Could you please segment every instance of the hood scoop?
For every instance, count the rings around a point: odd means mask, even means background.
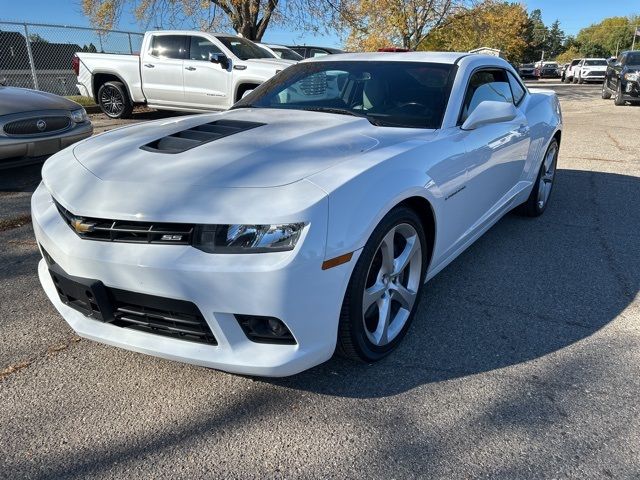
[[[140,147],[143,150],[156,153],[178,154],[218,139],[265,125],[264,123],[245,121],[240,120],[222,119],[200,125],[178,132],[169,135],[153,141]]]

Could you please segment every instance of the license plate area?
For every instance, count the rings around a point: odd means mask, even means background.
[[[49,269],[54,285],[61,300],[64,304],[80,312],[84,315],[90,318],[105,322],[110,322],[114,319],[112,306],[108,296],[108,293],[102,281],[77,277],[66,274],[58,265],[52,265]]]

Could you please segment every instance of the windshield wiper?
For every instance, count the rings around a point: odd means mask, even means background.
[[[370,118],[367,114],[360,114],[350,110],[346,109],[337,108],[331,107],[305,107],[301,110],[322,112],[340,114],[365,118],[373,125],[378,126],[382,125],[382,123],[375,119]]]

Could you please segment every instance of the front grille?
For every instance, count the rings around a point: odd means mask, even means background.
[[[47,133],[51,133],[63,131],[71,126],[71,121],[69,117],[63,116],[50,116],[46,117],[37,117],[19,120],[8,123],[4,126],[4,132],[8,135],[14,135],[18,136],[23,135],[35,135]]]
[[[212,345],[217,345],[216,339],[206,321],[195,304],[185,301],[147,295],[106,287],[113,302],[113,319],[112,324],[121,327],[179,339]]]
[[[605,72],[591,71],[587,73],[586,76],[604,76],[605,74]]]
[[[210,328],[197,306],[191,302],[139,293],[108,287],[98,280],[71,276],[62,269],[41,246],[42,252],[49,269],[54,285],[62,302],[91,319],[120,327],[173,338],[212,345],[217,345],[217,341]]]
[[[312,96],[321,95],[326,93],[327,87],[327,77],[324,72],[321,72],[311,75],[304,79],[300,81],[300,88],[305,95]]]
[[[91,240],[111,242],[157,244],[190,245],[194,230],[194,225],[188,224],[124,221],[98,218],[82,217],[76,216],[55,202],[59,212],[65,221],[76,234],[82,238]]]

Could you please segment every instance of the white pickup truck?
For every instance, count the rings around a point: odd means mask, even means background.
[[[81,94],[93,98],[105,114],[113,118],[125,118],[130,116],[134,104],[144,104],[156,109],[198,112],[227,109],[247,93],[282,70],[296,62],[277,58],[247,39],[231,35],[189,31],[154,31],[145,33],[140,55],[124,55],[77,52],[73,61],[73,67],[78,79],[77,87]]]

